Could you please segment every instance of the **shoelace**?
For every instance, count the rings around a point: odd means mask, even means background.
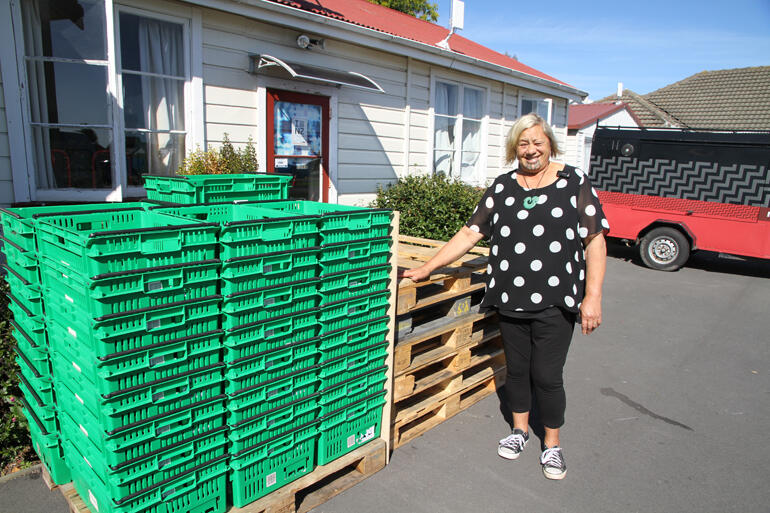
[[[504,447],[512,449],[514,451],[522,451],[526,442],[525,438],[522,434],[516,433],[517,434],[512,434],[505,438],[500,441],[500,445]]]
[[[560,447],[554,447],[545,450],[541,456],[541,464],[552,467],[561,468],[563,464],[562,452]]]

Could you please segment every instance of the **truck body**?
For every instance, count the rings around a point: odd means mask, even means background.
[[[589,174],[600,198],[610,225],[610,236],[635,242],[639,247],[642,259],[648,266],[663,270],[675,270],[685,263],[690,251],[699,249],[765,259],[770,258],[770,132],[721,132],[700,130],[619,128],[597,127],[593,141]]]

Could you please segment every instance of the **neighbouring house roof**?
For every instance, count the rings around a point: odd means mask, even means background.
[[[642,96],[627,90],[623,92],[622,101],[628,102],[642,122],[643,126],[672,126],[686,128],[703,128],[733,130],[770,129],[770,66],[764,66],[701,72]],[[605,103],[614,101],[618,98],[614,95],[598,100]],[[639,105],[633,105],[633,96],[640,99]]]
[[[435,24],[377,4],[373,4],[365,0],[267,0],[274,3],[291,7],[392,35],[440,48],[438,43],[445,39],[449,32],[447,28]],[[448,39],[451,51],[535,77],[575,89],[571,85],[522,63],[515,59],[490,49],[455,33]]]
[[[579,130],[594,124],[607,117],[615,113],[628,108],[626,103],[609,104],[607,103],[594,103],[590,104],[586,104],[570,105],[568,112],[568,129],[573,130]],[[629,108],[628,112],[633,118],[637,118]]]
[[[613,95],[600,99],[595,103],[606,103],[610,102],[614,103],[621,102],[625,103],[638,120],[640,126],[647,127],[675,127],[679,126],[674,118],[668,115],[663,111],[652,104],[642,96],[628,89],[624,89],[621,96]]]

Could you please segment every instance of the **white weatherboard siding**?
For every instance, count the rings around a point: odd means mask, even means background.
[[[592,141],[597,126],[619,127],[638,127],[637,123],[627,110],[623,109],[599,120],[595,123],[574,132],[574,134],[567,137],[566,146],[565,162],[584,170],[588,170],[590,163],[590,157]]]
[[[12,179],[10,153],[10,148],[8,132],[8,127],[2,77],[2,70],[0,70],[0,206],[8,206],[14,202],[13,184]]]

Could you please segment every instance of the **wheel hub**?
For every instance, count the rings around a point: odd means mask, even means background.
[[[675,241],[667,238],[658,238],[650,246],[649,254],[656,261],[663,264],[668,263],[676,259],[678,252],[678,247]]]

